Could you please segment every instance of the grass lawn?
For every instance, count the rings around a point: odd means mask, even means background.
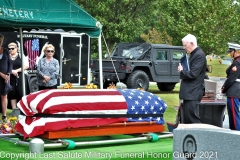
[[[210,76],[215,77],[226,77],[226,70],[228,67],[228,65],[226,65],[220,64],[218,59],[213,59],[211,62],[208,58],[207,63],[208,65],[212,65],[212,72],[207,74]]]

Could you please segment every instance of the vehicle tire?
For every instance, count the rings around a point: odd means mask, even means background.
[[[35,92],[39,90],[39,88],[37,84],[37,77],[31,77],[31,79],[29,81],[29,89],[30,93],[31,93]]]
[[[149,86],[149,78],[147,74],[143,71],[139,70],[135,70],[137,71],[132,72],[129,76],[126,83],[127,83],[127,88],[137,89],[138,88],[142,88],[146,91],[148,90]]]
[[[172,91],[175,87],[175,83],[157,83],[158,89],[161,91]]]

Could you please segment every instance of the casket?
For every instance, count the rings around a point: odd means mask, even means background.
[[[32,93],[23,97],[18,103],[18,108],[22,111],[23,115],[20,115],[15,128],[18,132],[24,135],[24,138],[40,136],[52,139],[57,138],[100,135],[121,134],[130,134],[146,132],[161,132],[164,130],[163,123],[164,125],[163,113],[165,112],[167,105],[161,98],[149,92],[135,89],[57,89],[53,89],[51,90],[45,90]]]

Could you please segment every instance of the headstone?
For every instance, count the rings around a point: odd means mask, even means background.
[[[240,132],[205,124],[179,124],[178,128],[173,130],[173,160],[184,160],[188,159],[199,160],[234,160],[239,159],[239,150],[238,150],[240,142]]]

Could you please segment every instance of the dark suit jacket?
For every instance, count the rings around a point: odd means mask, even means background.
[[[227,76],[227,78],[223,86],[224,86],[224,88],[223,93],[227,93],[226,94],[227,97],[231,97],[240,98],[240,82],[236,82],[236,79],[240,79],[240,56],[238,57],[236,57],[231,65],[227,68],[226,72]]]
[[[205,87],[204,83],[204,79],[206,71],[206,59],[205,54],[200,47],[195,48],[190,55],[189,60],[189,65],[190,71],[181,70],[180,75],[181,82],[180,89],[179,98],[183,100],[201,100],[204,93]]]

